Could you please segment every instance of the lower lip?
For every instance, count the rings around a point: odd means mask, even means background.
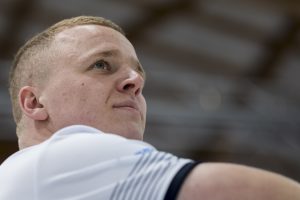
[[[115,107],[113,108],[127,111],[137,113],[139,114],[139,111],[136,109],[132,107],[129,107],[125,106],[123,107]]]

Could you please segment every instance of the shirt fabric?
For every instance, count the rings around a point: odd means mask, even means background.
[[[130,140],[120,136],[112,134],[106,134],[94,128],[82,125],[74,125],[62,129],[52,135],[49,139],[42,143],[19,151],[14,154],[4,161],[0,167],[0,200],[97,200],[137,200],[141,199],[146,200],[163,200],[166,195],[170,185],[175,176],[179,174],[181,183],[192,168],[186,166],[193,162],[188,159],[179,158],[171,154],[158,151],[152,146],[144,142],[135,140]]]

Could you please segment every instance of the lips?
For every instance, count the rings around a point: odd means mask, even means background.
[[[127,100],[129,101],[125,101],[118,103],[114,104],[113,107],[114,108],[124,109],[129,110],[135,111],[140,113],[141,114],[140,110],[137,104],[138,103],[136,103],[133,101]]]

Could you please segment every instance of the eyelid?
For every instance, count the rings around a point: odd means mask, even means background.
[[[136,68],[136,71],[141,75],[144,80],[146,80],[146,74],[143,68],[139,63]]]
[[[98,59],[89,66],[89,70],[97,68],[95,66],[95,65],[100,62],[103,62],[104,63],[111,68],[112,68],[110,63],[105,59],[101,58]]]

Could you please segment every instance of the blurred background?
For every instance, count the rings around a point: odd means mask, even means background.
[[[171,152],[177,155],[204,161],[233,162],[259,167],[281,173],[300,181],[300,12],[300,2],[291,0],[86,0],[0,0],[0,163],[18,149],[7,86],[8,74],[12,59],[18,48],[30,37],[56,22],[62,19],[80,15],[94,15],[109,18],[124,28],[130,41],[134,44],[141,62],[147,72],[147,83],[144,91],[148,105],[147,126],[145,140],[161,150]]]

